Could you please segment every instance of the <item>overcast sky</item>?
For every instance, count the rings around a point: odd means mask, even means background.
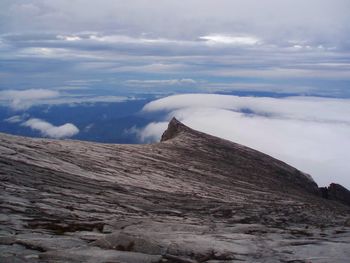
[[[346,0],[243,0],[191,0],[185,1],[165,0],[159,1],[131,0],[127,1],[109,0],[31,0],[1,0],[0,5],[0,89],[24,89],[37,88],[46,89],[82,86],[98,91],[104,89],[125,92],[155,91],[162,92],[176,91],[181,92],[247,90],[343,97],[349,97],[350,63],[349,53],[350,47],[350,2]]]

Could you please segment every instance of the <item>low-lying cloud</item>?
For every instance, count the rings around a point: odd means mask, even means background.
[[[32,118],[21,124],[24,126],[29,127],[34,130],[39,131],[42,135],[42,136],[51,138],[60,139],[73,137],[75,135],[79,133],[79,129],[73,124],[71,123],[67,123],[63,125],[59,126],[55,126],[50,123],[40,119],[34,118]]]
[[[39,101],[55,98],[59,97],[60,95],[58,91],[43,89],[29,89],[27,90],[8,90],[0,91],[0,103],[6,103],[12,108],[17,110],[26,109],[35,104]]]
[[[69,89],[64,93],[57,90],[43,89],[28,89],[26,90],[8,90],[0,91],[0,105],[9,107],[14,110],[26,110],[32,106],[41,105],[79,104],[86,103],[117,103],[135,99],[134,97],[116,96],[102,96],[91,94],[86,95],[82,94],[74,94],[68,93]]]
[[[154,141],[159,139],[170,118],[174,116],[192,128],[251,147],[284,161],[313,176],[316,181],[322,186],[336,181],[350,188],[350,181],[348,177],[350,166],[348,159],[348,149],[350,149],[350,100],[343,99],[295,97],[278,99],[274,98],[241,97],[224,95],[202,94],[189,94],[172,96],[154,101],[146,105],[143,110],[146,113],[164,112],[164,122],[155,122],[151,123],[139,131],[139,136],[144,142]]]
[[[6,122],[15,124],[13,123],[20,123],[24,121],[28,116],[29,118],[29,115],[25,114],[21,114],[23,115],[15,115],[5,119],[3,120]]]

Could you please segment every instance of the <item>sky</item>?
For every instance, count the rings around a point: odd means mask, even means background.
[[[111,91],[118,93],[138,93],[148,91],[169,92],[212,92],[237,90],[268,91],[322,96],[349,97],[350,61],[349,55],[350,45],[350,2],[346,0],[244,0],[191,0],[184,2],[172,0],[156,1],[134,0],[127,1],[109,0],[49,0],[2,0],[0,4],[0,89],[36,89],[93,88],[94,92]]]
[[[135,126],[131,131],[138,135],[141,143],[157,140],[171,114],[177,116],[190,126],[241,143],[268,153],[309,172],[321,183],[332,182],[332,169],[339,168],[334,177],[350,187],[350,181],[345,174],[349,162],[344,151],[349,139],[350,60],[350,0],[189,0],[185,1],[165,0],[148,1],[144,0],[0,0],[0,105],[13,111],[13,116],[6,117],[4,121],[37,130],[44,137],[69,138],[79,133],[79,128],[72,122],[58,123],[28,115],[26,111],[32,107],[40,105],[67,105],[89,103],[117,103],[135,100],[147,94],[153,94],[156,102],[145,106],[143,113],[147,114],[160,111],[164,113],[162,121],[154,120],[144,127]],[[179,107],[173,108],[174,94],[189,94]],[[222,93],[230,97],[193,97],[193,94],[205,94]],[[151,108],[162,98],[170,96],[159,109]],[[208,128],[208,123],[216,123]]]

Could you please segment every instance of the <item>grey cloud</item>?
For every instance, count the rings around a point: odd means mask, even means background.
[[[152,87],[163,86],[161,87],[168,86],[192,86],[198,83],[196,81],[192,79],[161,79],[159,80],[128,80],[124,83],[126,83],[126,85],[140,87]]]
[[[121,32],[130,31],[137,34],[144,33],[172,37],[190,37],[215,33],[232,33],[232,31],[242,33],[255,33],[260,32],[269,38],[277,35],[288,36],[292,35],[297,39],[304,40],[305,36],[331,41],[342,36],[349,28],[345,25],[349,24],[349,2],[345,0],[288,0],[284,1],[272,0],[261,1],[257,0],[247,0],[243,1],[235,0],[189,0],[184,4],[174,0],[160,1],[133,0],[127,2],[120,0],[104,0],[100,1],[88,0],[80,1],[56,0],[52,1],[34,0],[23,3],[22,1],[16,0],[10,2],[6,0],[3,5],[7,19],[6,26],[19,31],[28,30],[41,30],[85,31],[117,30]]]
[[[287,67],[267,67],[262,69],[249,69],[227,68],[229,69],[222,68],[211,70],[204,72],[210,75],[226,77],[248,77],[271,78],[287,79],[294,78],[305,78],[328,79],[341,79],[350,80],[350,72],[347,68],[337,69],[333,68],[317,69],[310,69],[299,67],[295,67],[291,68]]]
[[[25,2],[15,0],[2,2],[3,11],[0,16],[8,18],[0,28],[4,32],[0,36],[0,70],[2,78],[0,89],[35,88],[44,82],[46,87],[64,86],[66,80],[92,78],[102,79],[102,83],[90,83],[92,87],[111,86],[126,90],[134,85],[127,80],[158,79],[203,79],[208,86],[196,83],[199,89],[207,90],[209,85],[216,86],[239,79],[239,81],[269,82],[270,86],[276,86],[276,81],[286,81],[284,86],[309,87],[315,95],[350,96],[348,89],[350,60],[349,51],[350,19],[348,15],[349,1],[342,0],[280,1],[273,0],[263,1],[254,0],[242,1],[232,0],[206,1],[192,0],[180,4],[176,1],[119,1],[105,0],[101,2],[93,1],[50,1],[34,0]],[[150,83],[142,82],[138,89],[150,87]],[[106,81],[115,77],[118,81]],[[169,82],[168,86],[177,87]],[[160,83],[152,83],[159,87]],[[244,89],[250,88],[245,84]]]

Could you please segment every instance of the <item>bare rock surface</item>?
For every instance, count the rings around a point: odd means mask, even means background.
[[[350,191],[348,190],[344,187],[338,184],[333,183],[328,187],[322,187],[320,188],[322,196],[327,199],[335,200],[343,203],[350,206]]]
[[[350,206],[346,205],[348,191],[337,185],[330,188],[332,198],[322,198],[322,192],[311,177],[280,161],[252,149],[193,130],[173,118],[160,143],[145,145],[114,145],[65,140],[33,139],[0,134],[0,262],[123,262],[127,263],[170,262],[190,263],[209,262],[350,262]]]

